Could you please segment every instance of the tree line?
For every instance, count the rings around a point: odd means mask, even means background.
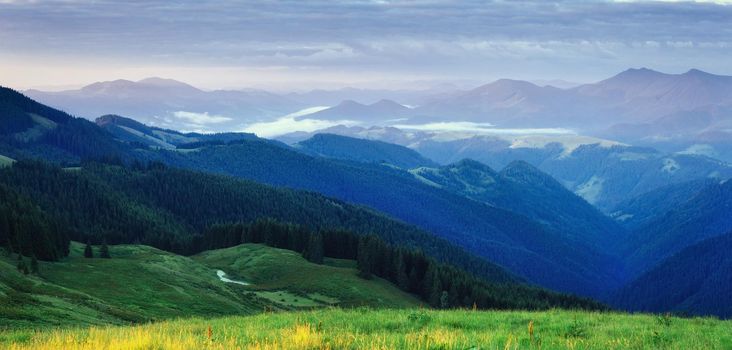
[[[364,235],[375,234],[391,245],[419,248],[427,255],[439,261],[449,263],[489,281],[512,282],[517,279],[498,266],[469,254],[444,240],[412,226],[389,218],[372,210],[333,199],[312,192],[273,187],[245,180],[172,168],[159,163],[130,163],[125,166],[120,162],[109,164],[94,162],[83,163],[80,168],[66,169],[44,162],[20,160],[11,167],[0,169],[0,182],[30,201],[72,240],[100,245],[105,240],[110,244],[139,243],[180,254],[188,255],[200,251],[200,233],[214,225],[242,222],[252,222],[265,217],[306,226],[313,230],[342,230]],[[37,254],[41,260],[55,260],[59,255],[45,255]]]
[[[382,278],[392,283],[402,290],[417,296],[435,308],[521,309],[546,309],[554,307],[592,309],[604,309],[602,305],[590,300],[551,292],[538,288],[517,284],[488,283],[448,264],[440,263],[418,250],[392,246],[374,234],[362,235],[343,230],[313,230],[303,226],[280,222],[272,219],[261,219],[249,224],[243,223],[212,226],[204,232],[198,243],[202,250],[224,248],[246,243],[257,243],[298,252],[311,262],[323,264],[324,257],[356,260],[359,276],[368,279],[375,277]]]
[[[243,243],[254,242],[301,252],[308,260],[318,263],[325,257],[357,260],[362,277],[375,276],[389,280],[404,290],[419,296],[434,306],[494,308],[600,307],[590,301],[523,285],[499,267],[474,257],[438,238],[369,210],[309,192],[277,188],[227,177],[170,168],[159,163],[137,164],[125,166],[86,162],[81,168],[67,169],[41,162],[20,160],[11,167],[0,170],[0,224],[3,229],[0,243],[17,252],[43,260],[56,260],[68,254],[69,240],[99,244],[141,243],[180,254],[192,254],[205,250],[228,247]]]

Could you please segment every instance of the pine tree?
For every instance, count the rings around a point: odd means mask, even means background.
[[[409,291],[410,287],[410,282],[409,277],[407,271],[407,265],[405,261],[404,255],[400,251],[396,258],[396,283],[399,288],[405,291]]]
[[[17,267],[18,271],[22,272],[25,266],[25,261],[24,263],[23,256],[20,254],[18,254],[18,258]]]
[[[105,239],[102,244],[100,248],[100,257],[103,258],[107,259],[111,258],[108,245],[107,244]]]
[[[310,235],[307,246],[303,254],[303,255],[308,261],[319,264],[322,264],[324,255],[323,252],[323,239],[322,234],[318,233],[314,233]]]
[[[87,258],[93,258],[93,250],[89,242],[88,241],[84,250],[84,257]]]
[[[359,276],[365,279],[372,279],[372,258],[371,253],[369,250],[368,237],[362,237],[359,241],[357,253],[357,265],[359,272]]]
[[[443,309],[448,309],[450,305],[449,304],[449,295],[447,291],[442,291],[442,293],[440,299],[440,308]]]
[[[434,268],[431,263],[430,269],[434,269],[432,272],[432,281],[429,296],[429,303],[434,307],[440,307],[441,305],[442,292],[444,291],[440,275],[438,270]]]
[[[31,260],[30,267],[30,271],[34,274],[38,274],[39,272],[39,264],[37,259],[35,255],[33,255]]]

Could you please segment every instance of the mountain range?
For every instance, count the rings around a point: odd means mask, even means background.
[[[673,312],[682,315],[715,315],[725,318],[732,317],[732,307],[729,302],[729,296],[732,290],[729,272],[732,268],[732,258],[729,253],[732,248],[732,232],[724,235],[702,241],[671,256],[613,295],[613,304],[629,310],[648,312]]]
[[[336,127],[328,130],[354,133],[358,138],[332,134],[298,135],[307,138],[290,145],[244,133],[187,133],[150,125],[122,116],[106,114],[92,122],[37,103],[14,90],[0,89],[0,155],[11,170],[4,172],[0,194],[13,199],[13,208],[38,216],[39,232],[82,239],[96,231],[116,243],[140,238],[160,248],[181,251],[196,246],[196,232],[216,224],[265,216],[315,228],[346,229],[362,235],[374,232],[390,244],[419,249],[434,257],[489,280],[533,284],[546,288],[600,299],[623,308],[645,310],[679,310],[709,314],[711,307],[698,301],[723,281],[711,274],[709,282],[693,280],[686,293],[698,295],[658,307],[653,300],[629,302],[627,296],[637,291],[643,296],[667,282],[680,286],[690,280],[667,277],[670,270],[710,271],[719,260],[714,241],[730,231],[731,171],[728,164],[702,155],[681,153],[669,154],[649,148],[569,135],[506,137],[406,130],[393,127],[355,128]],[[701,251],[709,257],[695,261],[688,252]],[[33,163],[30,159],[41,159],[66,168]],[[64,253],[49,245],[49,257]],[[136,236],[127,236],[125,228],[134,228]],[[69,207],[82,214],[70,216]]]
[[[298,117],[326,121],[349,121],[363,126],[404,124],[418,127],[427,123],[473,122],[503,128],[565,128],[581,135],[597,137],[640,146],[651,146],[666,152],[693,152],[732,161],[732,118],[732,77],[717,75],[693,69],[681,74],[668,74],[642,68],[627,70],[602,81],[565,88],[548,85],[540,86],[527,81],[503,79],[468,90],[448,86],[421,90],[367,90],[363,89],[317,90],[305,93],[278,94],[257,90],[225,91],[206,91],[170,79],[150,78],[135,82],[123,80],[94,83],[80,89],[56,92],[26,91],[29,96],[54,107],[91,119],[110,113],[131,117],[151,126],[179,130],[217,132],[241,130],[255,122],[266,122],[312,106],[333,106],[324,110]]]
[[[171,150],[156,147],[150,148],[138,142],[127,142],[125,137],[116,136],[90,122],[68,117],[89,128],[97,130],[95,137],[101,137],[122,149],[111,154],[135,161],[162,162],[172,166],[234,176],[272,185],[313,191],[345,201],[371,207],[392,217],[411,224],[449,241],[482,258],[497,263],[530,282],[558,290],[596,296],[609,285],[618,286],[622,278],[617,261],[594,249],[592,243],[583,243],[583,249],[565,238],[565,234],[533,220],[527,215],[488,205],[449,191],[425,184],[407,171],[388,166],[312,156],[270,141],[241,139],[228,142],[204,143],[197,148],[178,148]],[[21,150],[36,147],[33,141],[16,148]],[[20,151],[9,156],[16,159],[24,155]],[[74,157],[67,157],[66,162],[73,161]]]
[[[607,214],[612,214],[618,204],[654,189],[669,185],[704,179],[725,179],[732,176],[732,165],[703,155],[683,153],[667,153],[648,147],[637,147],[601,139],[568,135],[477,135],[461,132],[434,132],[406,130],[392,127],[331,127],[322,132],[400,144],[416,151],[425,157],[445,165],[465,159],[473,159],[496,169],[501,169],[515,160],[522,160],[550,175],[571,191],[577,194]],[[292,142],[293,138],[286,135],[280,140]],[[298,138],[307,137],[315,134],[297,134]]]
[[[158,78],[149,78],[138,81],[118,80],[94,83],[77,90],[70,90],[55,92],[46,92],[35,90],[24,91],[28,96],[76,116],[92,120],[107,114],[125,115],[152,126],[192,131],[228,131],[242,129],[245,124],[285,115],[304,107],[300,103],[279,95],[259,90],[225,90],[205,91],[175,80]]]

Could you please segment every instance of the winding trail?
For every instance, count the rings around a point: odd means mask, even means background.
[[[220,280],[227,283],[233,283],[243,285],[245,286],[250,285],[250,284],[246,282],[233,280],[226,277],[228,275],[223,271],[218,269],[216,273]]]

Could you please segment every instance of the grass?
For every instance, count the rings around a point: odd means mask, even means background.
[[[93,324],[125,324],[196,315],[209,316],[252,314],[263,309],[265,303],[219,281],[213,270],[188,258],[168,253],[146,246],[123,245],[110,247],[113,259],[83,258],[83,244],[72,243],[70,256],[59,263],[40,262],[40,276],[24,276],[15,269],[15,259],[5,256],[0,259],[0,328],[33,328],[53,326],[69,326]]]
[[[146,246],[130,245],[110,246],[112,259],[82,258],[83,245],[73,242],[70,256],[59,263],[42,262],[40,276],[24,276],[16,271],[14,258],[0,252],[0,349],[395,349],[732,349],[732,322],[708,318],[688,319],[650,315],[553,310],[540,312],[510,311],[438,311],[419,308],[417,300],[382,280],[365,280],[358,278],[352,261],[328,259],[324,265],[311,264],[294,252],[251,244],[206,252],[189,258],[168,253]],[[225,271],[230,279],[252,283],[248,286],[221,282],[216,274],[217,269]]]
[[[0,156],[0,168],[5,167],[12,165],[15,161],[11,158],[1,155]]]
[[[313,349],[729,349],[732,345],[732,322],[706,318],[685,319],[615,313],[599,313],[564,311],[526,312],[435,311],[418,309],[388,310],[376,310],[363,308],[346,310],[333,308],[313,311],[286,312],[211,319],[193,318],[129,327],[99,327],[59,330],[48,332],[14,331],[0,335],[0,346],[11,350],[30,349]]]
[[[328,259],[324,265],[308,263],[300,254],[288,250],[278,249],[256,244],[243,244],[235,247],[205,252],[192,257],[196,262],[225,271],[233,280],[241,280],[251,283],[247,288],[259,296],[271,301],[278,307],[283,308],[311,307],[337,305],[350,307],[361,306],[399,307],[419,307],[420,301],[411,295],[403,292],[385,280],[375,278],[368,281],[358,277],[353,264],[342,260]]]
[[[338,305],[344,306],[409,307],[419,305],[417,300],[382,280],[367,281],[357,277],[354,268],[311,264],[293,252],[257,245],[247,245],[208,252],[191,258],[168,253],[151,247],[138,245],[109,246],[113,259],[83,258],[83,244],[72,242],[70,256],[59,262],[40,262],[40,276],[25,276],[17,271],[15,258],[0,250],[0,329],[65,327],[112,324],[122,325],[192,316],[215,317],[230,315],[249,315],[268,310],[291,310]],[[242,279],[253,284],[249,287],[221,282],[216,274],[217,269],[223,270],[234,280]]]

